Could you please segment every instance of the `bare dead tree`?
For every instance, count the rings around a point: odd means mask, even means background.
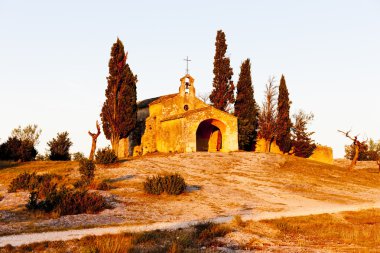
[[[212,92],[204,92],[202,93],[198,93],[198,95],[197,95],[199,99],[203,101],[204,103],[209,104],[210,104],[210,100],[209,97],[211,93]]]
[[[365,146],[367,141],[362,141],[361,143],[358,139],[358,135],[354,136],[355,137],[350,136],[350,131],[347,131],[345,132],[341,130],[339,130],[337,131],[343,133],[346,137],[353,141],[354,148],[355,154],[354,152],[354,156],[349,167],[350,170],[353,170],[357,162],[359,156],[359,152],[361,148],[362,148]]]
[[[97,139],[100,134],[101,133],[100,128],[98,121],[96,121],[96,123],[97,133],[91,133],[89,130],[88,133],[92,138],[92,144],[90,153],[89,158],[89,160],[93,160],[94,158],[94,154],[96,149],[96,145]]]
[[[265,152],[270,152],[270,148],[271,144],[275,139],[276,135],[276,127],[277,115],[276,104],[277,86],[273,83],[275,83],[275,77],[270,77],[266,86],[265,95],[265,99],[263,103],[258,117],[259,121],[259,126],[258,137],[265,139]]]

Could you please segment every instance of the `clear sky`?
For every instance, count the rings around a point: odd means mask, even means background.
[[[292,114],[300,109],[314,113],[315,118],[311,125],[316,142],[333,147],[335,157],[343,157],[344,145],[351,143],[336,129],[349,130],[363,138],[380,139],[380,1],[375,0],[267,1],[206,1],[202,0],[182,1],[93,1],[37,1],[0,0],[0,141],[4,143],[14,127],[37,123],[42,130],[38,151],[45,154],[47,141],[56,136],[57,132],[68,131],[73,144],[72,152],[79,151],[89,154],[91,142],[88,130],[95,131],[95,122],[99,116],[105,97],[106,79],[111,46],[119,36],[128,52],[128,61],[134,73],[138,75],[138,100],[178,92],[180,77],[184,75],[186,66],[183,60],[187,55],[191,60],[190,73],[195,79],[195,86],[198,92],[206,92],[212,89],[214,45],[217,30],[222,29],[226,35],[229,55],[234,72],[233,79],[237,82],[241,62],[247,58],[251,59],[255,99],[261,104],[267,79],[272,74],[278,79],[284,73],[292,102]],[[105,147],[109,143],[102,134],[98,142],[98,147]]]

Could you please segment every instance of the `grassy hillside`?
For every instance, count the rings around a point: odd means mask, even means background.
[[[56,229],[133,224],[144,224],[156,222],[187,221],[239,215],[255,219],[277,217],[284,215],[302,215],[343,210],[345,206],[362,205],[379,201],[380,191],[379,176],[376,166],[351,172],[344,168],[320,163],[300,158],[272,154],[237,152],[235,153],[202,153],[159,155],[152,155],[126,161],[110,166],[98,166],[95,174],[97,182],[105,179],[115,188],[109,191],[98,191],[115,207],[94,215],[84,214],[59,217],[51,217],[42,213],[31,213],[24,208],[29,196],[26,192],[6,193],[9,182],[21,172],[56,173],[64,176],[64,180],[69,184],[79,180],[78,162],[32,162],[0,166],[0,195],[4,197],[0,204],[0,234],[5,234]],[[143,191],[142,182],[150,175],[169,173],[178,172],[185,178],[188,188],[184,194],[177,196],[162,195],[158,196],[147,195]]]

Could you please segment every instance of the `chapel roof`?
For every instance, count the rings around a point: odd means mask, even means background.
[[[170,98],[174,97],[179,94],[177,93],[173,94],[170,94],[158,97],[146,99],[141,101],[137,102],[137,107],[141,109],[144,108],[148,107],[149,105],[154,104],[160,103]]]

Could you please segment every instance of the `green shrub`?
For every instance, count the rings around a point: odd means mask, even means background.
[[[37,154],[37,156],[35,158],[36,161],[45,161],[46,159],[46,157],[45,156],[41,154]]]
[[[172,174],[164,177],[163,185],[165,192],[171,195],[178,195],[184,192],[186,188],[186,184],[184,178],[178,174]]]
[[[155,176],[151,177],[148,177],[144,183],[143,182],[144,190],[144,191],[149,194],[152,194],[159,195],[164,192],[164,190],[162,184],[162,177],[160,176]]]
[[[96,185],[96,190],[108,191],[109,190],[113,188],[107,180],[104,180],[102,181]]]
[[[58,190],[55,186],[44,198],[39,199],[39,194],[35,191],[30,192],[29,200],[26,207],[30,210],[42,210],[46,212],[53,212],[60,216],[67,215],[71,215],[85,213],[96,213],[105,209],[109,207],[108,206],[104,198],[100,195],[94,192],[90,193],[87,191],[82,189],[78,190],[74,190],[68,189],[64,187]]]
[[[49,159],[53,161],[59,161],[57,160],[67,161],[71,160],[71,156],[70,155],[69,150],[73,143],[70,140],[68,136],[68,132],[61,132],[63,133],[58,133],[56,138],[54,138],[46,144],[50,147],[49,148],[50,152]]]
[[[43,194],[44,192],[49,191],[52,186],[52,185],[56,184],[57,181],[62,179],[62,177],[58,175],[54,174],[46,174],[38,175],[34,172],[30,174],[25,172],[24,173],[20,174],[15,178],[12,180],[8,188],[8,192],[15,192],[18,190],[26,190],[30,191],[37,190],[41,193]]]
[[[104,164],[109,164],[117,162],[117,157],[115,153],[111,148],[107,147],[106,148],[100,149],[96,152],[95,159],[97,163]]]
[[[95,176],[95,164],[92,160],[86,159],[82,159],[81,161],[80,159],[80,164],[79,171],[81,175],[81,180],[82,180],[84,184],[90,184],[93,180]]]
[[[153,194],[158,195],[164,192],[171,195],[178,195],[182,193],[183,193],[186,188],[186,184],[184,179],[181,175],[177,174],[171,174],[169,175],[148,177],[144,183],[144,191],[149,194]]]
[[[9,137],[7,141],[4,143],[0,145],[0,160],[26,161],[30,161],[35,159],[37,152],[32,142],[25,140],[21,140],[15,137]]]
[[[104,198],[100,195],[94,192],[89,193],[88,191],[84,190],[66,190],[59,194],[58,195],[58,204],[54,210],[59,216],[65,215],[69,215],[85,213],[91,213],[89,214],[97,213],[107,208],[108,206]]]
[[[231,232],[232,230],[231,228],[225,225],[221,224],[217,224],[209,222],[198,224],[195,227],[198,240],[202,245],[208,245],[212,242],[214,238],[218,237],[222,237]]]
[[[83,153],[81,152],[77,152],[72,154],[72,159],[75,161],[82,161],[80,160],[85,159],[85,157]]]
[[[35,191],[31,191],[29,196],[29,200],[26,205],[27,209],[31,210],[35,210],[38,209],[38,193]]]

